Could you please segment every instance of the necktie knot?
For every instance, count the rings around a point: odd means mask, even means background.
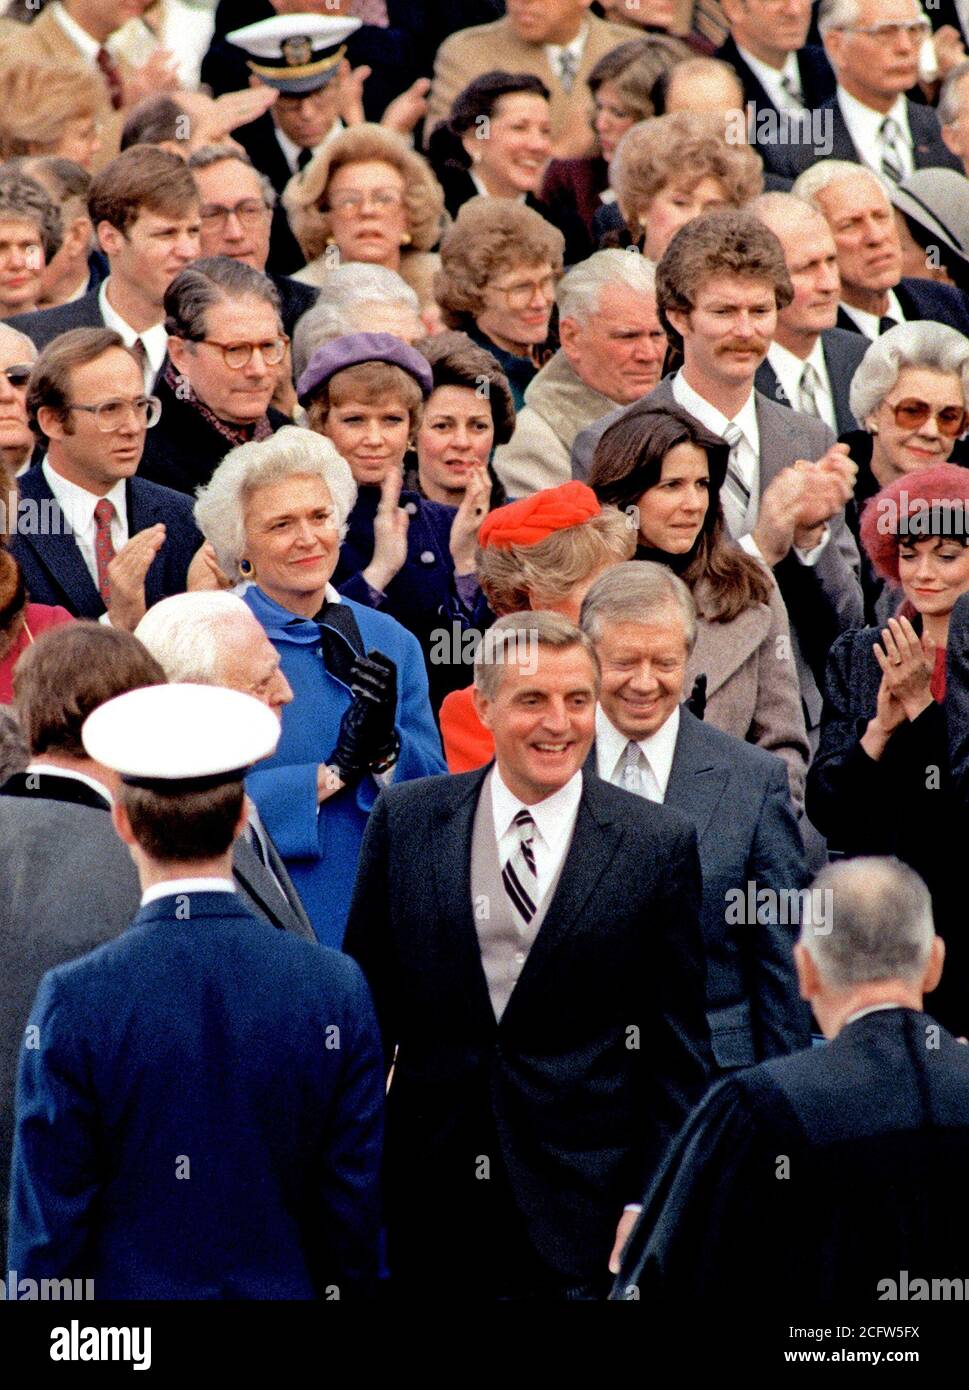
[[[560,84],[565,92],[571,92],[577,72],[578,64],[575,54],[570,50],[563,48],[558,57],[558,71]]]
[[[115,514],[115,509],[113,504],[110,500],[102,498],[96,504],[94,511],[94,516],[99,526],[109,525]]]
[[[740,426],[734,421],[729,421],[723,432],[723,437],[726,443],[734,450],[743,439],[744,433]]]
[[[792,74],[788,72],[783,74],[780,79],[780,87],[790,98],[799,104],[803,104],[803,96],[800,87],[798,83]]]

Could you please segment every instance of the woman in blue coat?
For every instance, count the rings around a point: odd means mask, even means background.
[[[357,492],[348,466],[327,439],[288,426],[269,439],[231,450],[199,497],[195,515],[225,574],[244,583],[243,596],[276,648],[295,697],[283,712],[281,738],[275,754],[247,778],[247,787],[290,872],[318,938],[324,944],[340,948],[366,822],[381,786],[446,771],[428,697],[428,685],[419,643],[394,618],[341,596],[331,585],[345,525]]]

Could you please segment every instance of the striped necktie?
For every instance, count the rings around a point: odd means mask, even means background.
[[[806,362],[802,371],[799,384],[799,398],[798,409],[802,412],[820,418],[820,411],[817,391],[820,384],[815,368],[810,362]]]
[[[743,430],[733,421],[729,421],[723,432],[723,438],[730,448],[725,484],[726,491],[739,513],[741,528],[745,526],[751,500],[751,492],[745,481],[739,468],[738,455],[739,444],[744,440]],[[742,529],[737,534],[744,533]]]
[[[563,48],[558,55],[558,75],[560,84],[564,92],[568,93],[572,91],[578,69],[578,59],[573,51]]]
[[[535,914],[537,895],[537,878],[533,846],[535,823],[529,812],[523,808],[515,815],[513,824],[518,833],[519,843],[502,869],[502,881],[512,906],[520,921],[520,926],[527,926]]]
[[[900,183],[905,176],[905,163],[899,142],[901,131],[896,121],[891,116],[885,116],[878,131],[882,147],[881,160],[881,171],[894,183]]]

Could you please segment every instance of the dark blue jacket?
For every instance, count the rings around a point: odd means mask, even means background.
[[[9,1260],[22,1277],[90,1277],[97,1298],[331,1298],[366,1283],[376,1272],[383,1081],[378,1034],[368,988],[353,962],[286,933],[271,932],[230,893],[167,896],[143,907],[124,936],[44,975],[31,1015],[38,1046],[22,1048],[12,1182]]]

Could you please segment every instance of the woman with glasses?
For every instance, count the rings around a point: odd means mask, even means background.
[[[437,297],[448,327],[466,332],[471,339],[494,356],[511,386],[516,412],[524,406],[524,392],[544,361],[556,284],[562,272],[564,252],[563,234],[532,209],[512,200],[477,197],[464,204],[441,244],[441,269],[436,282]]]
[[[951,327],[935,322],[917,321],[899,325],[885,332],[869,346],[851,381],[850,410],[864,428],[842,435],[858,468],[854,499],[846,506],[846,520],[858,539],[861,511],[870,497],[902,476],[951,459],[956,446],[969,429],[969,340]],[[862,552],[862,580],[867,621],[880,624],[893,613],[901,597],[897,586],[874,569]]]
[[[270,405],[289,342],[282,329],[277,291],[270,280],[244,263],[225,256],[201,259],[175,277],[164,297],[170,358],[155,384],[162,411],[158,426],[148,434],[140,475],[191,496],[208,481],[229,449],[254,439],[265,439],[289,420]]]
[[[356,260],[381,265],[400,274],[416,292],[423,311],[435,313],[433,281],[439,262],[432,250],[440,237],[444,212],[444,196],[428,163],[399,135],[381,126],[362,124],[344,131],[324,144],[307,166],[289,181],[282,200],[308,264],[293,277],[306,284],[323,286],[328,273],[337,265]]]

